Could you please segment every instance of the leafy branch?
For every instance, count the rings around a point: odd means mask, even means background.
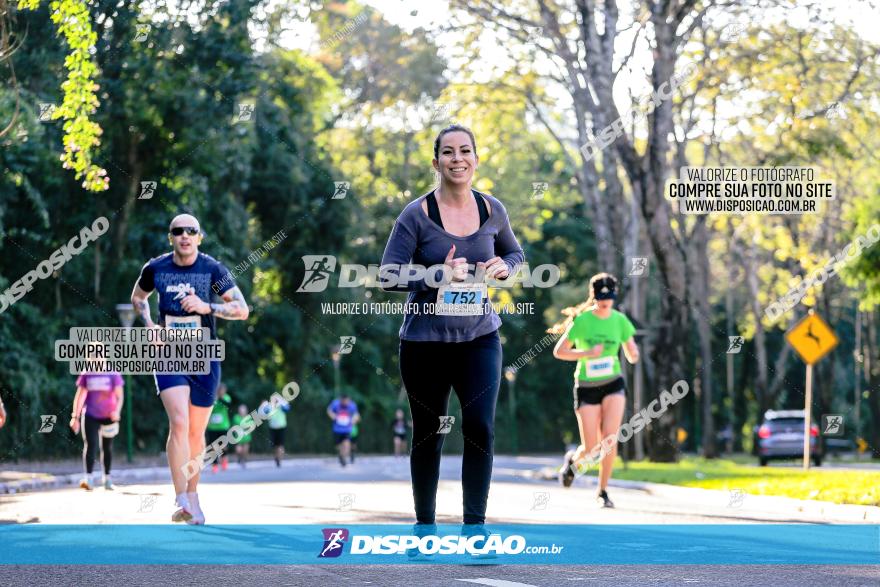
[[[63,137],[64,151],[60,157],[63,168],[74,170],[76,179],[83,178],[82,187],[88,191],[99,192],[108,189],[109,181],[105,170],[92,163],[92,152],[100,143],[101,127],[88,117],[95,113],[99,104],[96,93],[100,86],[93,81],[98,70],[90,52],[98,39],[92,28],[86,0],[52,0],[50,4],[51,18],[58,28],[58,32],[64,36],[70,50],[63,63],[69,74],[61,86],[63,93],[63,102],[51,115],[53,119],[63,119]],[[39,5],[41,0],[19,0],[17,8],[35,10]]]

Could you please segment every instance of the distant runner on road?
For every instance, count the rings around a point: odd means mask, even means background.
[[[249,432],[242,435],[236,444],[236,448],[237,462],[242,468],[246,468],[247,461],[249,456],[251,442],[253,433]],[[240,403],[237,413],[233,415],[232,420],[233,426],[238,426],[244,429],[252,429],[255,425],[246,405]]]
[[[1,428],[5,425],[7,418],[5,407],[3,403],[2,398],[0,398],[0,428]]]
[[[333,421],[332,428],[335,443],[337,447],[340,465],[344,467],[351,462],[351,435],[353,427],[361,418],[356,404],[346,393],[339,398],[334,400],[328,405],[327,412],[328,417]]]
[[[90,491],[98,480],[92,476],[100,439],[101,452],[103,456],[103,476],[102,483],[105,490],[113,490],[111,475],[112,452],[113,438],[118,432],[123,402],[123,392],[124,380],[119,372],[103,373],[88,373],[84,372],[76,379],[76,393],[74,398],[70,426],[75,434],[82,431],[83,445],[83,459],[85,475],[80,483],[80,487]]]
[[[218,388],[217,399],[213,406],[207,426],[206,431],[206,444],[210,445],[226,434],[231,426],[229,411],[232,405],[232,398],[227,392],[227,387],[225,383],[221,383]],[[212,472],[217,473],[219,468],[226,472],[228,465],[228,456],[222,448],[219,457],[219,467],[217,460],[212,465]]]
[[[394,443],[394,454],[396,457],[401,456],[406,456],[407,452],[408,431],[410,424],[406,421],[403,409],[397,409],[395,413],[395,419],[392,424],[392,428]]]
[[[265,401],[260,405],[260,411],[268,416],[268,424],[271,442],[273,449],[276,467],[280,467],[284,454],[284,448],[285,434],[287,426],[287,413],[290,409],[290,403],[283,399],[274,410],[269,402]]]

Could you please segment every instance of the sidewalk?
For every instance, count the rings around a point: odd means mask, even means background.
[[[61,461],[37,462],[7,465],[5,470],[0,470],[0,495],[36,491],[43,491],[77,486],[84,475],[81,459]],[[114,461],[112,472],[113,481],[123,483],[153,481],[171,481],[166,458],[163,454],[155,457],[136,457],[133,463],[123,462],[117,465]],[[268,457],[264,460],[248,460],[248,468],[257,469],[274,466],[274,462]],[[101,464],[96,461],[95,472],[100,474]],[[310,458],[294,459],[298,462],[308,462]],[[259,458],[267,455],[251,455]]]

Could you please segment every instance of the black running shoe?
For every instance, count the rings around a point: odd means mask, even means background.
[[[608,496],[607,491],[601,490],[597,495],[597,501],[602,502],[602,507],[607,508],[615,508],[614,504]]]
[[[342,455],[339,455],[338,458],[339,461],[341,466],[344,467],[346,466],[346,462]]]
[[[569,487],[572,485],[575,478],[574,464],[573,460],[574,452],[570,450],[565,456],[563,465],[558,472],[558,477],[561,484],[565,487]]]

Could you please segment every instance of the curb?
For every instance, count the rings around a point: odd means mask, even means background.
[[[55,475],[32,473],[31,478],[0,483],[0,495],[76,487],[85,474],[81,472],[79,473]],[[117,469],[113,471],[112,478],[114,482],[123,483],[168,479],[170,483],[170,473],[167,466],[161,467],[148,467]],[[248,461],[248,468],[259,469],[274,466],[274,462],[270,460]],[[235,463],[230,463],[230,467],[238,470],[239,466]]]
[[[19,493],[77,487],[85,473],[78,473],[54,475],[50,474],[32,473],[30,478],[0,483],[0,495],[13,495]],[[112,478],[115,483],[123,483],[158,480],[166,480],[170,483],[170,472],[167,466],[147,467],[115,469],[112,474]],[[308,457],[304,458],[289,458],[284,461],[306,466],[336,461],[336,457]],[[246,470],[254,469],[275,468],[274,460],[270,459],[248,460]],[[229,471],[240,471],[241,467],[237,463],[229,462]],[[361,456],[358,461],[369,462],[373,458]]]

